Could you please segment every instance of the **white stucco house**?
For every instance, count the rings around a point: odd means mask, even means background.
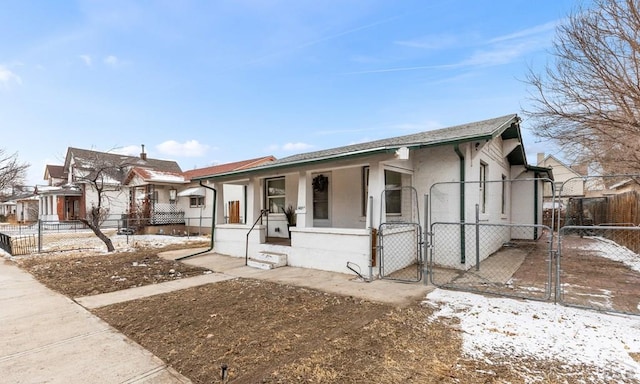
[[[569,198],[577,198],[584,197],[586,192],[585,182],[583,177],[586,176],[586,167],[581,171],[577,168],[571,167],[552,155],[546,155],[543,153],[537,153],[537,165],[540,167],[550,168],[553,172],[555,189],[552,189],[550,185],[545,186],[544,195],[547,204],[550,204],[554,197],[556,198],[556,205],[561,206],[565,206]]]
[[[275,157],[269,155],[261,157],[189,170],[182,173],[186,182],[177,193],[177,204],[180,210],[184,211],[186,219],[185,225],[187,231],[210,234],[213,203],[214,202],[213,189],[209,186],[210,182],[198,180],[199,177],[208,176],[235,171],[239,171],[266,164],[275,161]],[[244,224],[246,217],[246,205],[245,200],[246,186],[229,184],[223,187],[222,215],[224,223]]]
[[[68,147],[64,165],[46,165],[44,177],[48,185],[37,186],[36,192],[39,198],[39,220],[54,222],[73,220],[86,216],[86,212],[98,202],[98,193],[92,180],[96,180],[97,184],[103,188],[103,199],[102,206],[109,209],[109,219],[118,220],[122,215],[142,212],[147,218],[152,219],[160,212],[164,218],[164,204],[169,202],[172,187],[185,184],[181,169],[175,161],[152,159],[147,157],[143,145],[140,157]]]
[[[431,131],[290,156],[256,167],[202,175],[192,178],[217,190],[214,242],[214,251],[233,256],[250,258],[260,253],[271,252],[286,255],[288,265],[348,273],[347,263],[354,263],[373,276],[381,261],[375,245],[385,223],[403,222],[416,223],[423,228],[436,221],[464,222],[474,220],[477,205],[482,207],[481,220],[485,223],[542,223],[542,182],[535,181],[537,177],[548,176],[547,169],[528,165],[520,131],[520,118],[516,115],[508,115],[487,120]],[[226,186],[238,186],[245,190],[243,201],[247,217],[240,223],[228,223],[225,219]],[[460,268],[469,268],[475,258],[468,257],[461,262],[459,256],[466,248],[464,226],[454,226],[449,235],[459,239],[452,246],[440,251],[451,253],[451,265]],[[482,251],[485,258],[513,236],[506,230]],[[296,226],[288,229],[284,212],[289,207],[295,208]],[[430,195],[431,204],[430,218],[424,218],[423,195]],[[540,234],[533,229],[525,236],[535,240]],[[452,183],[453,188],[439,189],[439,183]],[[391,229],[401,237],[404,230]],[[507,180],[522,180],[522,183],[508,183]]]

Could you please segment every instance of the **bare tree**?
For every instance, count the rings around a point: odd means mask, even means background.
[[[534,133],[542,139],[549,139],[558,145],[567,156],[578,162],[591,162],[604,173],[640,172],[640,0],[593,0],[591,8],[580,7],[557,28],[553,52],[553,62],[547,65],[543,73],[538,74],[531,70],[527,77],[527,83],[533,87],[532,96],[533,106],[524,113],[530,116],[535,123]]]
[[[8,154],[4,149],[0,148],[0,193],[8,195],[12,193],[13,188],[22,184],[26,176],[26,172],[30,165],[26,163],[19,162],[17,153]]]
[[[84,168],[77,169],[74,177],[76,182],[80,182],[84,184],[86,188],[92,188],[96,195],[96,200],[86,212],[86,217],[81,217],[79,220],[90,228],[99,239],[104,242],[107,248],[108,252],[113,252],[115,249],[110,238],[104,234],[101,228],[102,223],[105,221],[109,214],[110,203],[111,197],[109,192],[117,192],[121,191],[121,184],[124,178],[124,165],[119,163],[114,162],[112,156],[95,152],[92,159],[85,159],[85,163]]]

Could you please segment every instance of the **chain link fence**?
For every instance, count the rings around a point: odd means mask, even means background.
[[[559,274],[558,281],[559,301],[565,305],[611,312],[640,315],[640,255],[640,228],[625,226],[565,226],[560,230],[559,239],[560,246],[558,266]]]
[[[432,223],[431,230],[429,265],[430,281],[437,287],[483,293],[488,293],[514,297],[542,300],[550,299],[552,290],[552,248],[550,228],[542,225],[526,225],[467,223]]]
[[[87,225],[80,221],[39,221],[39,222],[27,225],[0,225],[0,235],[2,235],[2,249],[15,256],[43,252],[52,252],[100,248],[104,245]],[[211,235],[211,217],[184,218],[184,224],[158,225],[153,225],[151,219],[120,217],[113,216],[101,222],[100,230],[116,244],[132,244],[138,235],[162,235],[186,237]]]
[[[554,234],[550,226],[555,220],[554,202],[555,186],[551,180],[546,178],[533,178],[510,180],[504,175],[498,180],[486,180],[488,169],[481,169],[478,181],[436,183],[430,188],[429,203],[429,218],[431,223],[428,241],[429,249],[429,280],[438,287],[547,301],[552,296],[553,288],[553,244]],[[544,205],[548,193],[550,207]],[[544,211],[548,217],[545,223]]]

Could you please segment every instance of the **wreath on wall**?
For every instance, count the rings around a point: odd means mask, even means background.
[[[319,192],[324,192],[326,189],[328,185],[328,177],[325,176],[321,174],[313,178],[312,183],[312,184],[314,191]]]

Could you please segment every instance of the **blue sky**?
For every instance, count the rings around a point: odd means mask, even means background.
[[[0,18],[0,115],[1,147],[31,164],[27,182],[43,184],[44,164],[61,164],[68,146],[138,155],[142,143],[150,157],[176,160],[184,170],[267,155],[279,157],[438,128],[520,112],[528,105],[528,87],[523,81],[529,68],[539,68],[547,62],[556,26],[578,4],[577,0],[522,1],[518,0],[384,1],[313,0],[135,1],[45,1],[3,0]],[[554,153],[549,143],[537,142],[529,133],[530,122],[523,123],[528,162],[535,163],[535,152]]]

